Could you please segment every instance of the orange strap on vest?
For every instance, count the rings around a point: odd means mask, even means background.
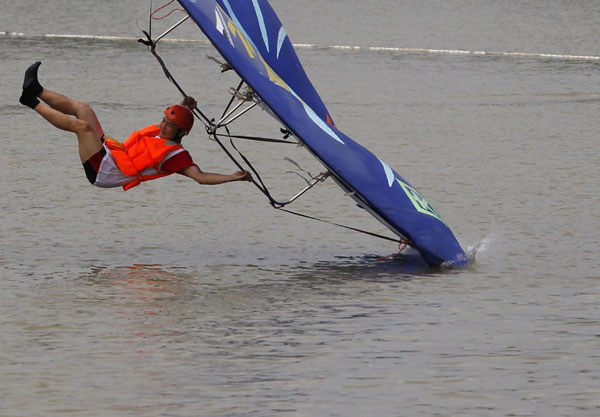
[[[146,181],[170,175],[172,173],[158,173],[150,175],[141,175],[146,168],[153,168],[158,171],[159,165],[166,156],[174,150],[183,149],[181,145],[164,138],[157,137],[160,131],[160,127],[156,125],[152,125],[134,132],[133,132],[125,142],[121,143],[111,138],[105,138],[105,144],[110,150],[114,160],[118,167],[125,175],[135,177],[131,182],[122,187],[125,191],[135,186],[139,185],[142,181]]]

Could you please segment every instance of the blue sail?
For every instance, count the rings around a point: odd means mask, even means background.
[[[337,129],[321,98],[308,78],[279,19],[267,0],[178,0],[208,38],[238,74],[268,106],[277,117],[311,153],[327,167],[338,184],[352,195],[355,201],[399,236],[410,241],[429,265],[436,266],[441,265],[464,266],[468,263],[466,255],[450,229],[436,210],[418,191],[382,160]]]

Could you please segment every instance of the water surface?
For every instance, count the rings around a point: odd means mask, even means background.
[[[411,254],[381,259],[397,250],[389,243],[276,211],[247,183],[204,188],[175,176],[147,183],[129,192],[90,188],[78,160],[75,138],[49,127],[30,110],[18,104],[23,71],[32,62],[42,59],[41,84],[91,103],[109,136],[125,138],[132,130],[160,120],[162,108],[179,97],[145,47],[133,41],[48,38],[49,33],[138,37],[147,24],[147,2],[73,2],[46,1],[42,14],[29,12],[41,7],[34,1],[1,2],[0,31],[24,33],[0,37],[0,60],[3,116],[1,172],[0,311],[3,318],[0,340],[0,409],[2,416],[367,416],[461,415],[472,416],[597,416],[600,412],[598,335],[600,279],[598,267],[598,142],[600,99],[598,60],[372,51],[369,46],[563,54],[599,56],[597,34],[600,13],[594,1],[454,2],[303,2],[272,1],[293,42],[319,46],[297,49],[302,62],[341,130],[379,155],[419,189],[439,210],[465,248],[479,246],[477,264],[466,270],[431,270]],[[179,80],[210,115],[219,115],[237,79],[204,57],[217,53],[205,44],[163,43],[159,50]],[[278,196],[287,197],[304,185],[283,157],[291,157],[313,174],[323,169],[301,149],[241,143]],[[382,233],[386,230],[355,206],[334,183],[327,182],[298,202],[297,210]],[[204,170],[228,172],[236,169],[199,127],[183,142]],[[238,126],[240,131],[276,135],[280,127],[264,112],[256,112]],[[173,37],[202,38],[190,22]],[[330,49],[330,45],[361,46],[354,50]]]

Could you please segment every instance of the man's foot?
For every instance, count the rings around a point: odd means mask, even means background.
[[[24,80],[23,86],[23,90],[27,90],[27,91],[35,96],[39,96],[44,88],[39,84],[38,77],[38,69],[42,62],[38,61],[33,64],[26,70]]]
[[[29,106],[33,109],[39,104],[38,96],[42,93],[43,89],[38,80],[37,75],[39,67],[42,63],[38,61],[33,64],[26,70],[24,80],[23,87],[23,91],[21,96],[19,100],[21,104]]]

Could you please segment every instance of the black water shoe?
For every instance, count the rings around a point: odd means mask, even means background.
[[[43,89],[38,80],[37,75],[39,67],[42,63],[38,61],[33,64],[26,70],[24,80],[23,87],[23,91],[21,96],[19,100],[21,104],[26,105],[33,109],[39,104],[38,96],[42,93]]]

